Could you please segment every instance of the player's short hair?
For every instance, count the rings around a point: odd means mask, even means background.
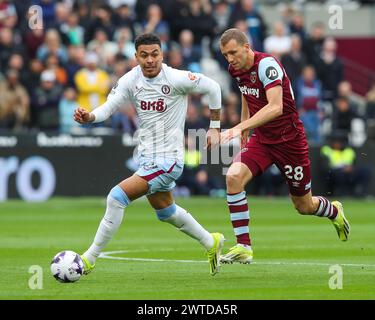
[[[152,34],[146,33],[148,34],[143,34],[136,37],[135,42],[135,46],[136,52],[140,45],[150,45],[157,44],[161,49],[161,42],[159,37],[154,34]]]
[[[234,39],[239,45],[243,45],[247,43],[249,43],[249,39],[247,37],[245,33],[236,28],[232,28],[227,30],[221,35],[220,42],[222,46],[225,46],[230,40]]]

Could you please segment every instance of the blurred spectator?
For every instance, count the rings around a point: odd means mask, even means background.
[[[302,43],[300,38],[301,37],[295,34],[291,36],[291,49],[289,53],[284,55],[281,59],[281,62],[291,82],[292,87],[295,94],[296,101],[298,98],[297,81],[302,74],[302,70],[305,66],[307,62],[306,57],[302,50]]]
[[[85,31],[83,27],[79,25],[79,17],[77,13],[73,12],[71,12],[67,18],[65,23],[64,23],[60,26],[60,30],[62,34],[64,34],[66,39],[68,40],[67,45],[80,45],[84,43],[84,35]]]
[[[336,56],[337,46],[336,41],[332,38],[328,38],[324,41],[321,54],[317,65],[317,69],[318,76],[322,83],[322,94],[323,100],[333,101],[337,97],[337,93],[338,85],[343,79],[343,64],[340,59]]]
[[[356,112],[350,108],[349,100],[344,97],[340,97],[336,99],[332,116],[332,131],[336,136],[340,136],[347,139],[351,131],[351,125],[353,120],[358,116]]]
[[[289,30],[290,34],[297,34],[303,42],[306,38],[306,31],[305,29],[303,16],[300,14],[294,14],[290,23],[289,24]]]
[[[184,70],[188,69],[188,67],[183,59],[182,53],[180,49],[181,48],[175,47],[168,52],[167,56],[168,64],[170,67],[182,70]]]
[[[8,28],[2,28],[0,32],[0,67],[4,68],[5,69],[8,64],[10,57],[13,53],[18,53],[22,55],[24,55],[24,48],[20,45],[16,44],[14,40],[14,34],[12,29]]]
[[[326,158],[327,162],[326,167],[326,173],[329,179],[328,188],[328,192],[332,193],[335,196],[351,196],[364,197],[368,195],[368,190],[372,175],[372,168],[366,165],[360,165],[355,163],[356,158],[356,154],[355,150],[348,146],[345,146],[345,142],[340,138],[334,137],[330,145],[326,145],[321,148],[321,155]]]
[[[201,151],[196,149],[196,145],[195,136],[193,137],[186,137],[185,140],[184,168],[184,170],[181,176],[177,182],[179,186],[183,186],[188,188],[193,195],[209,195],[216,196],[219,194],[220,190],[224,191],[222,186],[216,177],[209,175],[206,169],[200,164],[202,159]]]
[[[190,0],[189,3],[189,12],[184,22],[185,24],[184,29],[190,29],[194,35],[194,42],[197,46],[202,44],[202,39],[207,36],[212,39],[214,35],[214,31],[216,23],[212,15],[212,7],[209,0]]]
[[[41,130],[52,131],[57,131],[59,127],[59,110],[58,108],[59,102],[62,96],[62,87],[56,83],[56,77],[54,72],[50,70],[44,70],[41,75],[41,84],[36,88],[34,93],[32,97],[32,107],[35,111],[37,125]]]
[[[253,0],[241,0],[236,3],[230,19],[230,25],[234,25],[236,21],[241,20],[245,20],[248,28],[248,32],[251,37],[254,49],[258,51],[263,51],[263,43],[265,39],[266,31],[266,26],[264,21],[262,17],[259,12],[255,8]]]
[[[358,115],[363,116],[361,117],[365,116],[366,110],[365,102],[364,99],[352,91],[352,86],[350,82],[344,80],[339,83],[338,88],[338,96],[347,98],[349,100],[350,108],[355,111]]]
[[[79,127],[79,123],[75,122],[73,118],[74,110],[79,106],[76,100],[77,94],[74,88],[69,87],[64,90],[63,97],[60,101],[58,106],[59,110],[59,123],[60,133],[73,133],[75,128]]]
[[[57,84],[58,83],[63,86],[66,85],[68,80],[67,73],[64,68],[60,66],[59,60],[57,56],[54,54],[49,54],[46,59],[45,62],[45,69],[53,71],[55,74]]]
[[[366,113],[367,125],[368,137],[372,139],[373,140],[375,140],[375,81],[366,96]]]
[[[34,0],[32,4],[37,5],[41,7],[43,14],[43,24],[45,29],[49,29],[50,28],[55,27],[55,19],[56,1],[52,0]]]
[[[367,102],[366,107],[366,118],[375,120],[375,82],[374,82],[371,87],[371,88],[367,94],[366,97]]]
[[[224,0],[218,0],[214,5],[213,11],[212,15],[215,21],[214,38],[211,44],[211,48],[214,59],[218,61],[223,68],[226,68],[227,63],[220,50],[220,39],[221,35],[229,26],[229,21],[231,13],[230,7],[228,3]]]
[[[131,32],[131,38],[135,38],[135,32],[134,27],[133,27],[135,22],[132,16],[131,10],[127,4],[121,4],[118,8],[117,6],[113,19],[116,28],[128,28]]]
[[[0,84],[0,128],[4,128],[8,129],[19,130],[26,128],[27,124],[29,120],[29,111],[30,105],[29,96],[27,92],[23,86],[19,83],[18,78],[18,71],[13,69],[9,69],[6,74],[6,78]]]
[[[85,43],[87,43],[93,39],[96,32],[99,29],[103,30],[107,35],[108,40],[112,42],[116,29],[112,21],[112,12],[111,8],[107,5],[103,5],[96,9],[95,8],[95,13],[94,18],[89,24],[86,30],[85,35]]]
[[[132,36],[131,30],[127,27],[121,27],[121,28],[117,30],[114,37],[116,42],[119,49],[119,53],[128,59],[134,57],[135,51],[135,47]]]
[[[319,81],[316,77],[314,69],[312,66],[306,66],[303,70],[302,74],[302,78],[298,80],[297,84],[298,90],[297,89],[298,95],[297,106],[299,111],[300,117],[303,122],[306,132],[308,140],[313,143],[317,144],[321,142],[320,131],[320,125],[322,116],[320,115],[319,104],[321,97],[321,85]]]
[[[199,64],[202,56],[202,51],[200,46],[194,44],[194,35],[191,30],[185,29],[180,33],[179,42],[180,48],[184,62],[187,66],[187,69],[196,72],[200,72]]]
[[[110,88],[110,80],[109,75],[105,71],[100,69],[97,67],[99,60],[97,55],[92,52],[88,52],[85,59],[86,67],[77,72],[75,76],[75,82],[78,93],[78,104],[82,107],[89,111],[91,111],[97,107],[105,102],[108,92]]]
[[[24,41],[25,41],[26,51],[29,59],[32,59],[36,58],[38,48],[44,43],[45,39],[45,34],[43,29],[27,29]]]
[[[0,31],[1,33],[3,28],[13,28],[16,24],[18,19],[17,12],[15,6],[10,2],[12,1],[4,0],[0,0]]]
[[[251,35],[249,33],[247,24],[246,20],[237,20],[234,25],[234,28],[236,28],[245,33],[245,34],[249,40],[249,44],[253,47],[253,41]]]
[[[228,129],[233,127],[237,125],[240,121],[240,104],[239,99],[237,94],[233,92],[232,92],[225,98],[224,103],[224,107],[221,113],[222,119],[221,121],[222,125],[221,125],[223,129]]]
[[[68,79],[68,86],[76,87],[75,86],[75,82],[74,78],[76,73],[85,66],[85,58],[86,54],[85,47],[81,45],[75,46],[69,46],[68,49],[68,61],[65,65],[65,70],[67,71]]]
[[[21,84],[26,88],[30,80],[29,76],[30,72],[29,71],[22,55],[18,53],[14,53],[10,56],[7,68],[10,69],[16,70],[18,73],[18,79]]]
[[[63,24],[64,26],[68,20],[68,19],[72,13],[70,10],[70,8],[63,2],[56,2],[55,7],[55,17],[54,22],[50,28],[53,28],[59,30]],[[63,42],[66,43],[66,42],[67,41]]]
[[[32,59],[29,64],[29,70],[28,79],[27,83],[26,88],[30,96],[34,93],[35,88],[39,85],[40,81],[40,76],[42,72],[44,67],[40,60],[36,59]]]
[[[161,9],[159,5],[155,4],[151,4],[147,10],[147,15],[146,19],[142,21],[142,28],[141,33],[153,33],[159,36],[162,43],[162,49],[165,50],[167,49],[167,43],[169,40],[169,26],[167,22],[163,18]]]
[[[20,30],[21,34],[25,34],[28,29],[29,31],[29,21],[28,17],[29,15],[28,11],[32,4],[32,0],[24,0],[22,1],[13,1],[17,14],[18,19],[16,24],[14,27]]]
[[[67,51],[64,45],[62,45],[60,36],[57,30],[55,29],[51,29],[46,32],[44,42],[37,50],[37,58],[43,62],[44,62],[48,55],[53,54],[57,55],[59,60],[62,62],[60,63],[66,63],[68,59],[68,56]]]
[[[103,68],[107,68],[109,65],[113,64],[115,55],[119,52],[118,45],[114,42],[108,40],[108,37],[105,31],[101,29],[96,29],[94,39],[89,42],[87,46],[88,51],[95,52],[98,56],[99,60],[98,64]]]
[[[151,5],[156,4],[159,6],[160,6],[160,1],[158,0],[137,0],[134,8],[137,18],[137,19],[139,22],[143,21],[147,19],[148,11],[148,9]]]
[[[88,39],[87,32],[91,26],[92,22],[92,17],[91,19],[89,7],[86,3],[77,1],[74,6],[75,10],[73,11],[77,12],[79,19],[79,25],[82,26],[85,31],[84,38],[85,43],[88,42],[87,37]]]
[[[318,65],[319,58],[322,50],[323,43],[325,39],[325,28],[323,23],[321,22],[316,22],[313,26],[310,34],[305,41],[303,47],[303,51],[305,52],[307,59],[308,63],[313,65],[316,68]]]
[[[285,26],[281,21],[274,23],[273,27],[273,31],[272,35],[271,35],[265,39],[264,44],[265,51],[275,56],[280,59],[283,55],[289,52],[291,48],[291,40],[290,36],[286,34]]]
[[[191,129],[197,130],[205,127],[205,123],[204,122],[201,118],[199,114],[199,112],[195,104],[190,100],[188,103],[185,126],[185,133],[188,133],[188,130]]]

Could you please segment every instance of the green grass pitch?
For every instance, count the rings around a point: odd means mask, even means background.
[[[107,255],[108,259],[100,258],[93,273],[72,284],[60,284],[51,276],[49,266],[52,258],[58,251],[71,250],[82,253],[91,243],[105,208],[104,198],[56,198],[44,203],[26,203],[19,201],[0,202],[0,299],[213,299],[245,300],[260,299],[375,299],[375,201],[342,200],[346,214],[351,224],[351,236],[348,242],[340,242],[332,225],[328,219],[298,215],[288,199],[249,198],[250,223],[255,259],[252,265],[224,265],[215,277],[210,276],[203,249],[198,243],[168,224],[159,222],[149,204],[142,199],[135,202],[126,210],[124,220],[121,227],[105,251],[121,251]],[[194,198],[190,199],[178,199],[177,203],[190,211],[209,231],[221,231],[226,236],[225,250],[234,244],[235,239],[230,223],[225,199]],[[28,271],[32,265],[41,265],[43,272],[43,288],[32,290],[29,286],[29,279],[34,275]],[[339,265],[342,269],[342,289],[330,289],[328,282],[339,274],[330,272],[331,265]],[[330,282],[338,285],[337,277]]]

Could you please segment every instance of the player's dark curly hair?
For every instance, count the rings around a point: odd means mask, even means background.
[[[155,44],[159,45],[160,48],[161,46],[161,42],[159,37],[154,34],[149,34],[143,34],[136,37],[135,42],[135,49],[137,50],[140,45],[150,45]]]

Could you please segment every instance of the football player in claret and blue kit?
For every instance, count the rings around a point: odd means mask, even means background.
[[[229,29],[222,34],[220,41],[221,52],[229,63],[228,71],[237,82],[242,95],[242,103],[241,122],[233,128],[221,133],[221,142],[224,143],[236,137],[241,137],[241,150],[235,157],[226,177],[227,191],[227,202],[229,209],[231,221],[238,243],[220,258],[222,263],[251,263],[253,256],[249,230],[249,222],[250,218],[245,186],[254,177],[260,175],[274,163],[282,173],[288,185],[291,199],[297,211],[303,215],[313,215],[321,217],[326,217],[331,220],[338,234],[340,240],[344,241],[348,239],[350,229],[348,221],[345,217],[342,204],[337,201],[331,202],[323,196],[312,196],[309,153],[308,145],[302,122],[299,118],[290,81],[281,63],[270,54],[253,51],[245,34],[237,29]],[[252,135],[248,138],[250,129],[254,129]]]

